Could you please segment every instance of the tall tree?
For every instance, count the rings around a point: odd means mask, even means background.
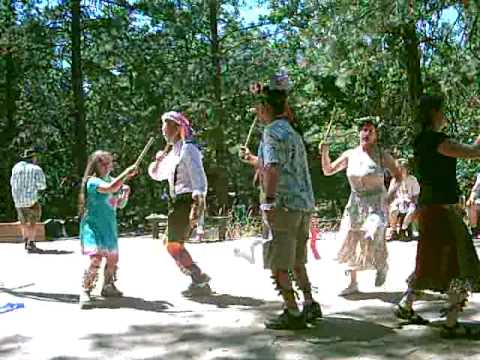
[[[75,167],[75,175],[80,178],[86,165],[87,155],[87,134],[85,114],[83,85],[82,66],[82,51],[81,8],[81,0],[71,0],[71,76],[73,96],[73,106],[74,134],[73,156]]]

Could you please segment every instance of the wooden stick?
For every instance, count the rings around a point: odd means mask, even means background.
[[[244,147],[247,148],[254,128],[256,124],[257,118],[258,117],[255,117],[250,127],[245,143]]]
[[[152,145],[154,141],[154,137],[151,137],[138,157],[134,164],[137,168]]]
[[[325,143],[330,133],[334,118],[332,115],[329,123],[330,124],[328,124],[326,132],[324,134],[323,138],[322,143]]]

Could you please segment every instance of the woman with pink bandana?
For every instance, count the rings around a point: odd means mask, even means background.
[[[185,293],[187,295],[194,295],[199,291],[210,291],[209,283],[210,279],[208,275],[202,272],[198,265],[194,263],[191,256],[183,244],[190,234],[193,227],[197,226],[205,208],[205,198],[207,190],[207,180],[203,166],[201,153],[197,145],[193,142],[192,133],[189,120],[182,113],[172,111],[162,114],[162,132],[167,142],[166,149],[157,153],[156,162],[151,165],[150,174],[157,181],[167,180],[169,184],[169,191],[170,197],[167,230],[167,250],[176,262],[180,270],[192,278],[192,283]]]

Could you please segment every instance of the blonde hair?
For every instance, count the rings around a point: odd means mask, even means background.
[[[97,150],[89,156],[89,157],[82,181],[79,194],[78,201],[78,206],[79,216],[81,217],[85,214],[86,190],[86,184],[89,178],[93,176],[100,176],[99,167],[99,163],[104,163],[108,161],[112,161],[112,154],[109,152],[101,150]]]

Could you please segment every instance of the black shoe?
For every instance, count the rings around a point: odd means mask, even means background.
[[[193,283],[187,288],[189,289],[182,291],[182,295],[189,298],[200,297],[205,296],[209,296],[213,293],[209,284],[207,283],[203,285],[200,285]]]
[[[284,311],[276,318],[269,320],[265,322],[265,326],[267,329],[280,330],[294,330],[303,329],[307,328],[307,324],[305,319],[305,315],[302,313],[296,316],[291,314],[288,309],[284,309]]]
[[[310,304],[305,304],[302,311],[305,317],[306,322],[310,323],[314,322],[318,319],[323,317],[323,316],[320,304],[314,301]]]
[[[409,324],[421,325],[425,325],[429,323],[430,322],[419,315],[411,309],[406,308],[399,305],[397,305],[394,310],[394,315],[398,318],[404,320]]]
[[[35,253],[39,252],[39,250],[36,246],[34,242],[28,242],[25,247],[27,251],[27,253]]]

